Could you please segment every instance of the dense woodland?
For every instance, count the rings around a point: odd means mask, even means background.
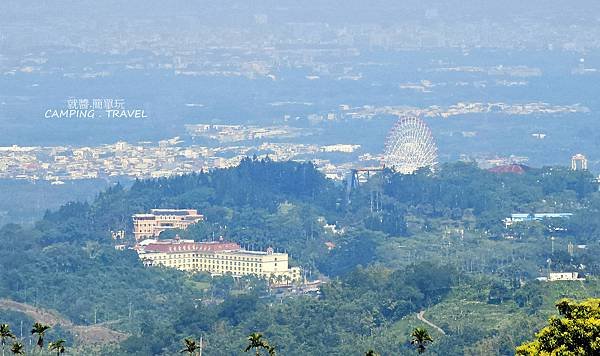
[[[53,327],[52,334],[64,338],[72,349],[134,355],[177,354],[185,337],[203,335],[207,355],[238,355],[246,347],[246,335],[258,330],[284,355],[330,354],[335,355],[360,355],[371,348],[384,355],[410,354],[415,352],[410,343],[410,329],[423,325],[414,315],[425,309],[427,318],[443,328],[446,336],[431,330],[434,340],[426,352],[441,355],[468,354],[511,355],[543,325],[559,297],[580,298],[600,293],[600,282],[594,276],[599,274],[600,196],[591,174],[556,166],[529,170],[522,174],[495,174],[466,163],[444,164],[434,172],[423,170],[407,176],[385,170],[349,193],[344,185],[327,179],[310,163],[275,162],[248,158],[235,168],[163,179],[136,181],[128,190],[116,184],[89,202],[73,202],[47,214],[33,226],[6,225],[0,229],[0,297],[58,311],[74,323],[84,325],[106,322],[130,336],[118,345],[95,346],[78,343],[68,331]],[[131,232],[131,215],[153,208],[196,208],[206,216],[206,220],[178,234],[201,241],[221,238],[261,249],[270,247],[290,253],[293,264],[304,267],[311,279],[326,280],[320,296],[282,297],[269,292],[266,282],[251,278],[212,277],[160,268],[144,268],[133,251],[116,251],[110,232],[122,229]],[[572,212],[571,219],[522,223],[506,228],[502,219],[515,213]],[[589,276],[586,282],[547,283],[535,280],[549,271],[579,271]],[[0,320],[16,328],[23,321],[29,325],[33,321],[22,314],[0,310]],[[324,243],[332,242],[337,246],[330,251]]]

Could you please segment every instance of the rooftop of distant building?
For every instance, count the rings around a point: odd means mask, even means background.
[[[233,252],[239,254],[251,256],[268,255],[286,255],[286,253],[279,253],[270,248],[265,251],[259,251],[247,250],[243,248],[238,244],[233,242],[227,242],[222,240],[218,241],[198,242],[187,239],[182,239],[177,236],[173,239],[147,239],[139,242],[136,249],[142,253],[174,253],[191,251],[204,252],[218,252],[222,253]]]
[[[498,166],[488,169],[489,172],[496,173],[505,173],[522,174],[529,170],[531,168],[527,166],[519,164],[511,164],[507,165],[504,165]]]
[[[210,252],[214,252],[237,251],[241,250],[241,246],[239,244],[231,242],[216,241],[212,242],[196,242],[193,240],[186,240],[175,238],[176,239],[162,240],[149,239],[143,241],[138,244],[140,250],[147,253],[157,252],[162,253],[183,252],[187,251]]]

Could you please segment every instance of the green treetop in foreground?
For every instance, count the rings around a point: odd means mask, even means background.
[[[588,299],[580,303],[573,302],[567,299],[562,300],[556,304],[558,310],[561,317],[552,316],[549,320],[549,324],[536,334],[536,340],[522,345],[517,348],[517,355],[562,355],[567,356],[592,355],[596,355],[600,354],[600,299]]]
[[[201,348],[202,347],[200,343],[196,342],[193,338],[185,338],[184,341],[185,345],[184,349],[179,352],[182,353],[187,353],[190,355],[196,355]]]
[[[244,352],[247,352],[254,348],[256,356],[261,356],[260,350],[263,349],[267,351],[270,356],[275,356],[275,348],[269,345],[268,341],[264,339],[262,334],[255,332],[251,334],[247,338],[249,342],[248,346],[245,348]]]
[[[43,348],[44,344],[44,338],[46,334],[46,333],[51,327],[38,322],[36,322],[33,326],[31,332],[32,335],[36,334],[38,339],[37,340],[36,344],[40,349],[40,353]]]
[[[428,342],[433,342],[433,340],[429,333],[427,329],[418,327],[413,330],[411,335],[412,339],[410,344],[416,345],[417,352],[420,354],[426,352],[426,346]]]
[[[57,356],[59,356],[64,353],[65,353],[66,349],[65,345],[66,341],[64,339],[60,339],[49,343],[48,347],[50,351],[55,352]]]
[[[0,324],[0,342],[2,349],[2,355],[6,354],[5,353],[5,349],[6,341],[9,339],[15,339],[14,335],[11,331],[8,324]]]

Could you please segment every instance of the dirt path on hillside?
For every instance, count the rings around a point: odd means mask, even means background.
[[[446,335],[446,334],[443,329],[436,325],[426,319],[425,319],[424,315],[425,311],[419,311],[421,312],[417,313],[417,319],[427,324],[440,332],[441,334]]]
[[[21,303],[5,299],[0,299],[0,309],[15,311],[25,314],[35,321],[52,326],[59,325],[72,333],[79,343],[87,345],[100,344],[105,344],[118,343],[126,339],[128,335],[108,328],[100,325],[93,325],[87,326],[74,324],[69,320],[63,317],[57,312],[52,310],[34,307],[28,304]]]

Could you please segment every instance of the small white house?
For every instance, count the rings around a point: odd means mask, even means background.
[[[580,272],[552,272],[550,273],[549,274],[548,281],[581,281],[585,280],[585,276],[584,275],[579,273]]]

